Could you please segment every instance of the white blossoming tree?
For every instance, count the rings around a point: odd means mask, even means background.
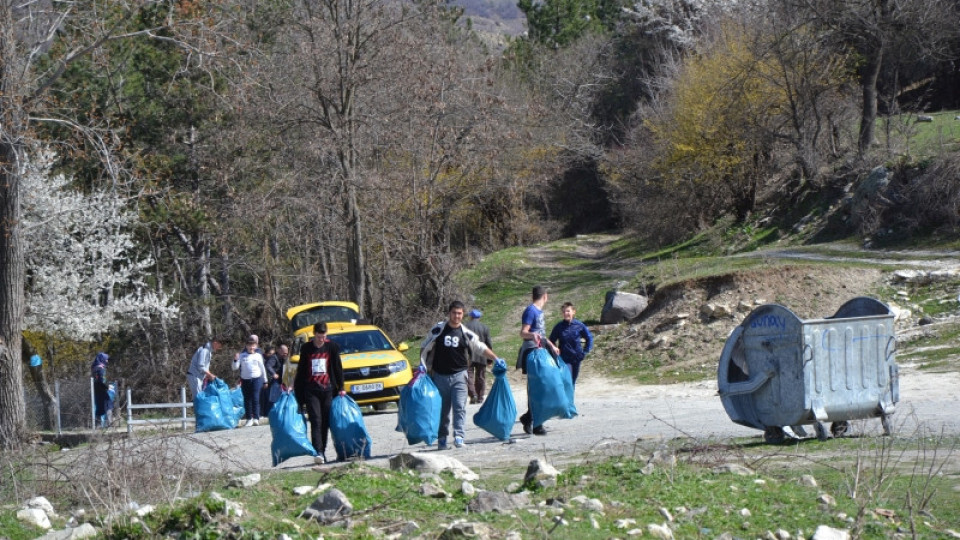
[[[50,174],[55,155],[48,150],[32,156],[22,172],[24,249],[26,277],[25,292],[26,299],[24,330],[81,341],[90,340],[112,330],[158,317],[173,318],[179,312],[167,295],[150,287],[145,278],[153,260],[137,251],[132,232],[138,223],[138,216],[117,193],[106,191],[82,192],[72,187],[69,177]],[[38,366],[30,370],[45,405],[47,428],[51,427],[53,397]]]

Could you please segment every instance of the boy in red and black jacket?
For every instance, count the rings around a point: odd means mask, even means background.
[[[306,410],[310,426],[311,441],[318,454],[314,461],[319,464],[325,463],[325,450],[328,438],[330,413],[333,395],[345,395],[343,372],[339,346],[334,342],[327,339],[327,323],[319,322],[314,325],[313,339],[302,346],[300,350],[300,357],[294,381],[294,393],[301,411]]]

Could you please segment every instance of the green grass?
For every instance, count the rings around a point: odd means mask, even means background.
[[[897,356],[899,363],[916,363],[919,369],[934,371],[960,371],[960,325],[952,324],[931,335],[926,335],[899,345]]]
[[[927,157],[940,155],[960,149],[960,120],[954,120],[959,111],[952,110],[925,114],[933,118],[933,122],[917,122],[917,114],[907,114],[877,118],[877,138],[882,144],[886,144],[888,130],[890,135],[891,145],[898,153],[918,157]]]
[[[910,284],[898,288],[907,293],[911,303],[918,305],[922,308],[924,314],[934,317],[957,312],[960,307],[960,303],[957,299],[957,294],[960,289],[960,280],[950,282],[940,282],[920,285]]]
[[[507,514],[470,514],[465,510],[470,498],[461,493],[460,482],[445,472],[439,479],[450,498],[427,498],[417,492],[423,481],[418,475],[352,464],[326,473],[304,471],[268,473],[252,490],[228,489],[221,492],[227,499],[243,504],[243,518],[223,516],[223,505],[205,496],[160,509],[137,524],[120,519],[108,531],[107,538],[151,538],[188,530],[191,538],[274,538],[282,532],[297,538],[335,537],[378,538],[371,529],[384,529],[410,521],[418,523],[420,536],[436,538],[452,520],[463,519],[488,525],[497,539],[515,530],[525,538],[602,539],[625,537],[630,529],[646,530],[649,523],[664,524],[663,508],[671,514],[675,538],[715,538],[727,531],[737,537],[758,538],[779,528],[808,538],[819,524],[848,529],[854,526],[841,514],[855,518],[863,510],[862,539],[889,538],[913,515],[918,534],[924,538],[935,537],[960,519],[960,499],[951,495],[956,478],[920,473],[895,475],[881,480],[875,474],[883,460],[895,457],[900,447],[917,449],[917,441],[884,438],[807,442],[792,449],[788,446],[686,443],[683,447],[659,447],[658,451],[678,456],[679,464],[649,466],[652,448],[634,447],[631,455],[588,459],[563,467],[555,487],[531,487],[530,506]],[[315,495],[293,496],[292,487],[328,483],[343,492],[354,506],[353,527],[348,532],[339,526],[323,526],[297,517],[315,499]],[[522,481],[523,467],[508,467],[472,483],[479,489],[503,490],[507,484]],[[711,472],[714,465],[730,462],[748,464],[760,472],[753,477]],[[593,511],[571,501],[579,495],[602,502],[603,512]],[[821,486],[810,488],[799,483],[801,474],[813,474]],[[819,503],[817,497],[826,491],[836,499],[836,507]],[[925,516],[918,515],[918,501],[929,495]],[[894,513],[895,520],[875,513],[877,507]],[[859,478],[858,493],[852,493],[854,478]],[[619,520],[634,520],[634,524],[622,527]],[[859,477],[852,468],[860,457]],[[11,535],[9,527],[2,527],[0,534]],[[951,441],[939,441],[942,452]],[[892,467],[906,464],[890,459]],[[837,453],[849,456],[838,461]]]
[[[17,510],[12,509],[0,510],[0,536],[13,540],[30,540],[42,535],[43,531],[41,529],[30,526],[18,521],[16,517]]]

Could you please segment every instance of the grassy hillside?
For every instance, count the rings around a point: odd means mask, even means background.
[[[960,311],[956,296],[960,283],[949,281],[918,286],[894,285],[889,280],[892,270],[930,264],[937,259],[938,253],[886,253],[862,251],[847,243],[798,246],[783,238],[773,243],[769,230],[755,230],[740,243],[751,248],[767,243],[763,250],[727,255],[715,253],[722,244],[705,235],[666,250],[650,251],[626,237],[611,235],[585,235],[536,246],[494,252],[459,276],[461,288],[471,292],[491,329],[495,351],[512,363],[519,345],[520,312],[528,305],[530,290],[536,283],[550,286],[550,299],[546,309],[548,331],[560,319],[559,306],[570,300],[596,336],[597,345],[584,367],[584,376],[597,375],[643,383],[655,383],[698,380],[715,376],[716,365],[726,337],[751,309],[762,303],[779,303],[803,318],[830,317],[842,303],[856,296],[871,296],[912,313],[899,327],[905,332],[900,354],[931,369],[960,369],[960,349],[952,344],[960,329],[954,318]],[[654,290],[647,311],[635,321],[613,326],[598,325],[606,292],[615,289],[630,292]],[[736,311],[732,317],[706,320],[699,314],[702,304],[721,303]],[[923,314],[943,320],[934,331],[916,332],[916,323]],[[415,359],[419,353],[415,343],[408,357]],[[930,360],[917,351],[936,351]]]

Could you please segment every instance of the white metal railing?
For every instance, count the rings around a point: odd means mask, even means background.
[[[167,424],[180,420],[183,431],[187,431],[187,424],[195,421],[194,417],[188,417],[187,413],[187,409],[193,407],[193,403],[186,401],[186,392],[185,387],[181,387],[181,402],[146,404],[134,404],[132,398],[132,393],[131,389],[127,388],[127,430],[128,434],[132,434],[133,425],[156,425]],[[133,419],[133,411],[147,409],[162,409],[176,408],[181,408],[181,416],[178,418],[167,418],[136,420]]]

